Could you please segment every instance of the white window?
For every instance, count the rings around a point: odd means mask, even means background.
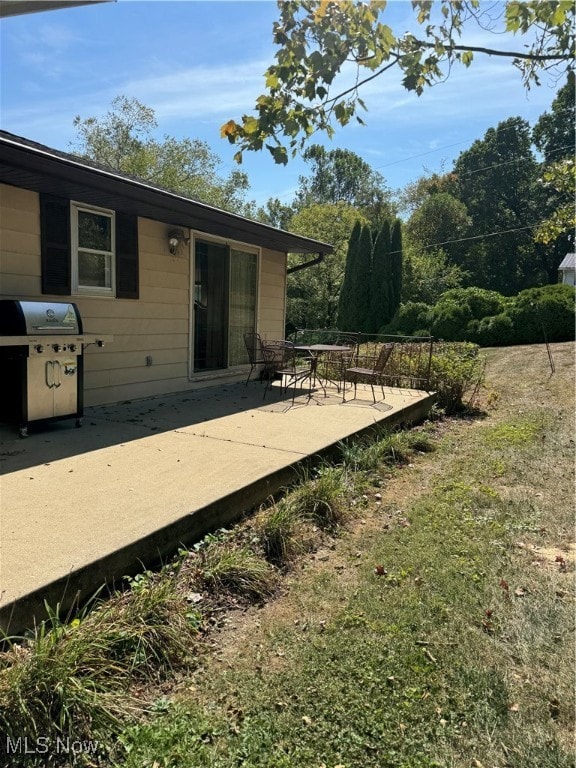
[[[115,296],[115,220],[114,211],[88,207],[72,202],[71,213],[72,239],[72,275],[73,291],[76,293]]]

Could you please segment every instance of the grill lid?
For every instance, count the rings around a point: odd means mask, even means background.
[[[58,302],[7,300],[0,300],[0,335],[6,336],[39,335],[76,335],[82,332],[82,324],[80,314],[75,304],[66,302]]]

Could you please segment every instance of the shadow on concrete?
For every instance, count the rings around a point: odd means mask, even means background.
[[[202,425],[239,413],[256,409],[281,414],[306,404],[304,397],[293,402],[291,393],[283,393],[279,387],[269,388],[264,399],[264,384],[251,382],[247,385],[236,383],[209,387],[175,394],[124,402],[117,404],[85,408],[82,428],[76,428],[74,418],[30,427],[28,438],[19,438],[18,429],[14,425],[0,424],[0,475],[16,471],[143,438],[152,435],[186,428],[189,433],[203,434]]]

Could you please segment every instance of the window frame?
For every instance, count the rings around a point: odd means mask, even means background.
[[[116,240],[116,211],[109,209],[90,205],[75,201],[70,201],[71,257],[71,284],[72,294],[116,298],[116,271],[117,267]],[[78,215],[81,212],[107,216],[110,220],[111,251],[105,251],[95,250],[94,253],[110,257],[110,286],[84,286],[79,283],[79,226]]]

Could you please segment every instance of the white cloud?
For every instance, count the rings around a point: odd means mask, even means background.
[[[121,87],[122,92],[134,96],[155,109],[158,119],[193,118],[215,118],[232,117],[251,110],[256,98],[263,89],[263,73],[267,65],[264,61],[242,62],[242,67],[235,68],[229,64],[218,67],[198,66],[151,77],[127,80]]]
[[[54,51],[63,51],[83,40],[82,38],[74,32],[67,26],[54,23],[45,23],[38,31],[37,43],[46,47]]]
[[[32,81],[22,87],[35,95],[33,100],[15,107],[2,110],[2,121],[7,130],[26,132],[32,137],[39,136],[46,142],[51,141],[45,136],[72,135],[72,118],[79,113],[83,117],[102,115],[109,110],[112,99],[119,94],[134,97],[154,110],[162,133],[171,133],[165,126],[172,121],[193,120],[196,125],[200,123],[218,123],[251,110],[256,97],[263,89],[262,74],[267,64],[262,61],[244,62],[241,68],[234,68],[228,65],[217,67],[198,66],[145,77],[116,78],[113,83],[107,78],[105,83],[99,81],[86,88],[76,87],[64,96],[55,98],[53,93],[43,98],[42,90]],[[150,61],[151,68],[155,68],[155,61]],[[56,146],[63,146],[60,140]]]
[[[52,52],[61,52],[82,41],[82,37],[72,30],[69,25],[47,22],[29,29],[24,26],[20,26],[17,32],[10,32],[13,41],[13,45],[24,57],[31,49],[38,50],[45,47]]]
[[[56,23],[46,22],[30,30],[26,27],[20,26],[17,32],[10,31],[12,49],[16,52],[23,65],[46,76],[52,76],[60,74],[66,70],[67,64],[63,59],[67,51],[83,42],[82,38],[67,25]]]

